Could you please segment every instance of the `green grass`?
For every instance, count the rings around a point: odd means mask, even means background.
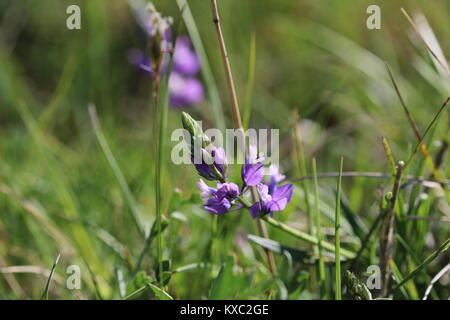
[[[180,110],[167,108],[166,83],[161,78],[158,108],[152,109],[151,78],[136,70],[126,62],[129,48],[144,48],[126,1],[112,0],[105,5],[82,0],[82,31],[65,30],[65,4],[60,1],[6,1],[0,3],[0,286],[0,299],[313,299],[376,299],[381,291],[366,288],[367,267],[380,264],[381,228],[387,226],[384,214],[390,210],[394,218],[391,260],[387,264],[393,274],[389,299],[422,299],[429,289],[428,299],[448,299],[450,292],[446,275],[433,279],[447,266],[450,228],[448,150],[450,126],[447,98],[450,94],[449,78],[439,61],[427,49],[429,38],[410,37],[415,31],[395,1],[370,1],[330,0],[325,7],[314,1],[264,0],[262,5],[252,1],[219,1],[222,27],[245,128],[280,128],[280,159],[282,172],[294,183],[294,198],[284,211],[265,218],[269,239],[258,236],[258,227],[245,209],[214,217],[202,209],[196,183],[199,179],[192,165],[175,165],[170,161],[173,142],[170,138],[172,130],[181,127]],[[188,112],[206,128],[228,128],[233,122],[225,73],[211,14],[211,1],[190,1],[181,18],[179,8],[187,3],[155,0],[156,7],[166,15],[172,15],[181,33],[190,35],[202,62],[201,79],[205,86],[206,100]],[[444,1],[417,1],[405,10],[413,17],[414,9],[420,10],[427,19],[444,54],[450,56],[449,4]],[[378,3],[382,10],[382,29],[369,31],[365,26],[366,7]],[[68,265],[80,265],[81,290],[68,290],[66,285]],[[391,199],[398,163],[401,159],[406,163],[394,206]],[[341,174],[343,156],[346,171],[383,173],[385,178]],[[9,267],[33,266],[46,273],[7,272]],[[274,255],[277,274],[273,276],[267,262],[266,251]],[[240,167],[230,165],[229,180],[239,181]],[[441,180],[420,184],[408,179],[412,176]],[[356,278],[344,281],[350,270]],[[321,174],[332,172],[332,178],[321,178]],[[389,63],[392,80],[383,62]],[[303,175],[313,179],[294,180]]]

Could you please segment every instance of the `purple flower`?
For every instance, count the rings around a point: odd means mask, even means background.
[[[189,39],[186,35],[182,35],[177,37],[173,59],[173,71],[186,76],[192,76],[199,72],[200,68],[200,61],[196,53],[192,49],[191,41]]]
[[[195,76],[200,69],[200,61],[196,53],[192,50],[190,41],[187,36],[183,35],[177,38],[176,44],[173,57],[173,69],[169,80],[170,106],[175,108],[188,107],[199,103],[204,100],[205,91],[201,81]],[[150,75],[153,73],[153,65],[151,59],[141,51],[137,49],[133,49],[128,52],[128,60],[131,64],[136,66],[141,70]],[[168,66],[168,59],[166,56],[160,63],[160,73],[166,73]]]
[[[260,163],[265,160],[263,157],[257,158],[257,151],[256,146],[250,145],[249,148],[249,155],[244,164],[241,171],[241,176],[245,184],[249,186],[254,186],[259,184],[262,180],[264,176],[264,166]]]
[[[217,189],[207,186],[203,180],[200,180],[197,184],[201,192],[201,198],[209,198],[204,204],[204,208],[208,211],[214,214],[223,214],[229,211],[232,205],[232,201],[236,199],[239,195],[239,189],[237,185],[233,183],[223,183],[217,185]]]
[[[269,172],[271,183],[272,181],[276,184],[280,183],[282,181],[286,178],[286,176],[280,173],[279,170],[278,166],[274,164],[271,164],[269,167]]]
[[[276,184],[269,184],[269,185],[261,183],[257,186],[260,198],[260,201],[252,205],[249,209],[251,215],[254,219],[261,216],[271,213],[275,211],[282,211],[291,200],[293,191],[293,184],[287,184],[277,187]]]
[[[161,70],[161,67],[166,59],[167,54],[171,49],[172,43],[170,26],[174,23],[172,17],[163,17],[160,12],[158,12],[152,3],[146,3],[141,0],[133,0],[129,2],[137,23],[145,33],[147,40],[148,55],[154,66]]]
[[[228,199],[224,198],[223,199],[219,199],[215,197],[211,197],[213,198],[208,199],[206,203],[204,204],[204,208],[211,213],[220,215],[225,213],[228,212],[231,207],[231,204]]]
[[[208,180],[217,180],[222,181],[226,174],[227,165],[227,161],[225,152],[223,148],[218,148],[213,146],[210,154],[206,149],[202,148],[200,156],[198,157],[202,159],[197,159],[196,155],[191,155],[191,160],[200,175]]]
[[[204,97],[204,90],[203,86],[199,80],[193,77],[185,77],[178,73],[172,72],[169,80],[170,102],[170,106],[175,107],[184,107],[196,104],[202,101]]]
[[[227,198],[228,200],[232,200],[236,199],[239,195],[239,188],[236,184],[232,183],[225,183],[221,184],[218,184],[218,188],[216,192],[215,191],[215,196],[221,199],[223,198]]]

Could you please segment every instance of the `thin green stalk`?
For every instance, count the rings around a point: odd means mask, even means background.
[[[322,251],[322,243],[321,222],[320,215],[319,198],[318,183],[317,176],[316,159],[313,157],[312,162],[314,181],[314,190],[315,210],[314,210],[316,229],[316,234],[318,241],[318,261],[319,281],[320,293],[323,298],[327,297],[325,290],[325,266]]]
[[[48,300],[48,293],[51,281],[52,278],[55,270],[60,258],[60,254],[59,253],[55,260],[51,269],[45,288],[41,297],[41,300]]]
[[[161,149],[161,142],[162,138],[160,134],[162,132],[159,129],[162,116],[158,117],[159,113],[158,99],[159,89],[159,75],[156,71],[153,76],[152,89],[152,99],[155,117],[154,118],[153,126],[154,128],[154,135],[156,143],[156,154],[154,166],[154,170],[155,182],[154,186],[155,190],[154,196],[156,217],[156,227],[158,231],[157,238],[158,265],[159,275],[158,274],[159,281],[159,285],[162,289],[163,285],[163,279],[162,275],[163,269],[163,239],[161,229],[162,222],[161,205],[160,178],[161,170],[161,159],[160,155]]]
[[[405,284],[408,281],[412,279],[418,275],[421,271],[423,269],[435,259],[439,256],[445,251],[450,248],[450,238],[449,238],[436,250],[430,255],[416,268],[406,276],[398,284],[393,287],[393,291],[399,288]]]
[[[341,272],[340,249],[340,213],[341,209],[340,206],[341,200],[340,202],[341,187],[342,177],[343,163],[344,159],[341,156],[339,175],[337,185],[336,203],[335,220],[335,246],[336,250],[335,257],[336,288],[335,297],[336,300],[341,300]]]
[[[231,107],[235,125],[242,137],[244,136],[244,129],[241,118],[238,100],[230,63],[222,31],[217,3],[217,0],[211,0],[212,13],[213,17],[213,21],[215,28],[224,67],[231,103]],[[274,257],[271,251],[266,250],[265,252],[267,257],[268,264],[271,272],[274,277],[276,276],[276,269]],[[256,222],[259,231],[262,237],[268,238],[267,231],[263,222],[259,218]],[[253,202],[257,202],[257,192],[255,188],[251,186]],[[242,150],[244,154],[246,150]]]

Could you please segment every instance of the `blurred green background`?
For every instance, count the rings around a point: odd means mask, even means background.
[[[145,48],[127,1],[77,0],[2,0],[0,7],[0,267],[33,266],[49,269],[58,253],[62,254],[50,292],[51,298],[118,298],[133,285],[133,267],[145,243],[133,224],[129,208],[115,177],[97,142],[88,114],[88,103],[95,103],[104,134],[146,222],[151,223],[154,218],[152,163],[155,155],[150,99],[151,79],[128,63],[127,54],[131,48]],[[258,0],[219,0],[224,33],[240,101],[244,105],[249,82],[248,73],[251,38],[254,33],[256,48],[255,79],[251,97],[251,128],[280,128],[281,168],[290,177],[296,177],[292,135],[295,111],[299,113],[308,168],[312,156],[317,157],[319,172],[337,171],[340,156],[345,156],[345,171],[390,172],[380,137],[388,138],[397,160],[406,160],[417,142],[390,82],[382,61],[387,61],[392,68],[403,95],[422,133],[450,92],[448,78],[441,76],[424,46],[400,11],[401,6],[411,13],[422,12],[433,30],[445,55],[450,55],[449,1]],[[310,267],[277,254],[277,262],[282,274],[280,282],[270,281],[261,248],[245,239],[246,234],[257,234],[254,222],[247,212],[230,213],[219,220],[220,241],[210,255],[211,216],[202,210],[195,184],[198,178],[191,165],[176,166],[168,161],[164,166],[163,210],[170,224],[164,234],[167,257],[171,260],[171,270],[195,263],[210,262],[217,268],[207,269],[194,267],[174,273],[168,285],[168,292],[176,298],[206,298],[219,266],[232,253],[239,269],[232,287],[222,298],[266,298],[267,288],[275,288],[274,298],[318,298],[301,277],[307,277]],[[233,126],[224,74],[209,1],[189,0],[190,6],[202,39],[219,90],[228,128]],[[352,210],[367,228],[377,215],[380,197],[389,187],[389,180],[354,178],[343,181],[344,194]],[[0,299],[39,298],[45,285],[47,273],[39,268],[38,273],[3,273],[0,277]],[[412,228],[408,242],[417,249],[417,258],[422,260],[450,235],[448,219],[445,223],[426,222]],[[275,217],[306,229],[304,196],[300,187],[296,185],[296,196],[285,212],[277,213]],[[412,200],[420,214],[442,219],[450,217],[447,202],[432,191],[422,207]],[[321,205],[326,217],[323,222],[328,229],[333,226],[335,180],[321,180]],[[437,124],[428,145],[433,157],[449,139],[446,113]],[[206,127],[215,127],[210,103],[207,98],[203,103],[187,110]],[[82,290],[66,290],[66,267],[73,264],[81,265]],[[81,30],[67,30],[66,25],[66,7],[77,3],[81,9]],[[371,3],[381,6],[381,30],[368,30],[366,9]],[[175,1],[160,0],[153,3],[161,12],[179,21],[180,15]],[[293,247],[308,248],[305,244],[270,228],[271,238]],[[156,250],[152,244],[141,268],[154,278]],[[359,238],[344,220],[344,247],[355,248]],[[428,278],[422,275],[408,292],[411,297],[422,297]],[[168,133],[180,126],[180,110],[170,109]],[[437,297],[446,298],[450,293],[448,276],[437,285]],[[409,173],[430,175],[418,155]],[[429,276],[435,275],[449,260],[445,254],[429,271]],[[417,263],[408,258],[400,263],[403,272],[411,271]],[[364,271],[375,257],[373,252],[359,269]],[[440,172],[448,176],[445,156]],[[171,143],[166,148],[168,159]]]

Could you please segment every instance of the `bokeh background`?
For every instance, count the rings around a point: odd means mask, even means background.
[[[33,273],[9,273],[7,268],[0,276],[0,299],[40,298],[55,257],[62,253],[49,296],[53,298],[121,298],[134,284],[132,268],[143,247],[143,239],[136,230],[125,198],[110,166],[97,142],[88,113],[88,103],[95,104],[103,132],[145,221],[150,224],[154,218],[152,165],[155,155],[155,139],[152,135],[151,78],[128,62],[129,50],[146,48],[127,1],[75,0],[1,0],[0,6],[0,268],[15,266],[34,266]],[[383,60],[391,66],[407,104],[423,132],[449,93],[449,84],[401,12],[402,6],[412,14],[422,12],[435,34],[444,54],[450,55],[449,1],[264,0],[260,1],[225,0],[219,2],[225,38],[241,104],[251,108],[250,119],[251,128],[280,128],[281,169],[289,177],[297,177],[292,136],[294,125],[301,124],[307,167],[313,157],[317,157],[319,172],[337,171],[341,155],[345,157],[345,171],[390,172],[379,137],[387,137],[397,160],[407,159],[416,141],[384,68]],[[269,280],[261,248],[245,239],[247,234],[256,234],[256,226],[246,211],[220,217],[219,232],[221,240],[210,254],[211,216],[201,209],[196,186],[197,176],[191,165],[174,166],[168,156],[164,171],[163,211],[170,221],[165,234],[166,256],[170,258],[172,270],[186,266],[172,275],[167,290],[176,298],[207,298],[217,270],[194,267],[198,263],[212,262],[219,266],[232,254],[240,270],[222,298],[265,298],[267,288],[275,288],[274,298],[317,298],[304,282],[309,269],[299,262],[276,256],[283,277],[282,284]],[[233,126],[224,74],[209,1],[189,0],[190,5],[220,94],[227,127]],[[344,179],[344,194],[350,208],[367,228],[377,215],[380,197],[389,185],[389,180]],[[424,205],[427,209],[425,215],[435,216],[439,222],[429,222],[409,232],[410,241],[420,249],[418,256],[423,257],[450,235],[450,224],[439,220],[449,217],[448,205],[439,205],[434,194]],[[306,229],[304,195],[296,185],[296,196],[285,212],[277,213],[276,217],[300,228]],[[335,180],[322,180],[320,187],[325,229],[332,227]],[[447,115],[443,114],[428,145],[433,157],[449,139]],[[210,102],[207,95],[203,103],[184,109],[207,127],[215,127]],[[68,290],[65,285],[67,265],[81,265],[82,290]],[[67,30],[66,9],[72,3],[81,7],[81,30]],[[366,9],[371,3],[381,6],[381,30],[368,30]],[[154,4],[162,13],[181,20],[176,1],[155,0]],[[269,230],[271,238],[293,247],[304,248],[308,246],[275,230]],[[156,250],[152,244],[141,268],[154,278]],[[170,109],[168,133],[180,126],[180,109]],[[448,275],[437,286],[437,297],[446,298],[450,294]],[[350,228],[344,232],[344,240],[351,249],[358,240]],[[419,155],[410,172],[428,174]],[[249,78],[252,40],[255,44],[254,82]],[[445,254],[430,270],[431,276],[449,262]],[[426,278],[421,278],[414,289],[410,288],[410,297],[426,288]],[[404,272],[413,269],[414,261],[405,260],[399,264]],[[449,174],[445,156],[441,169],[444,176]],[[171,144],[169,140],[165,148],[169,156]],[[376,254],[359,269],[364,270]]]

